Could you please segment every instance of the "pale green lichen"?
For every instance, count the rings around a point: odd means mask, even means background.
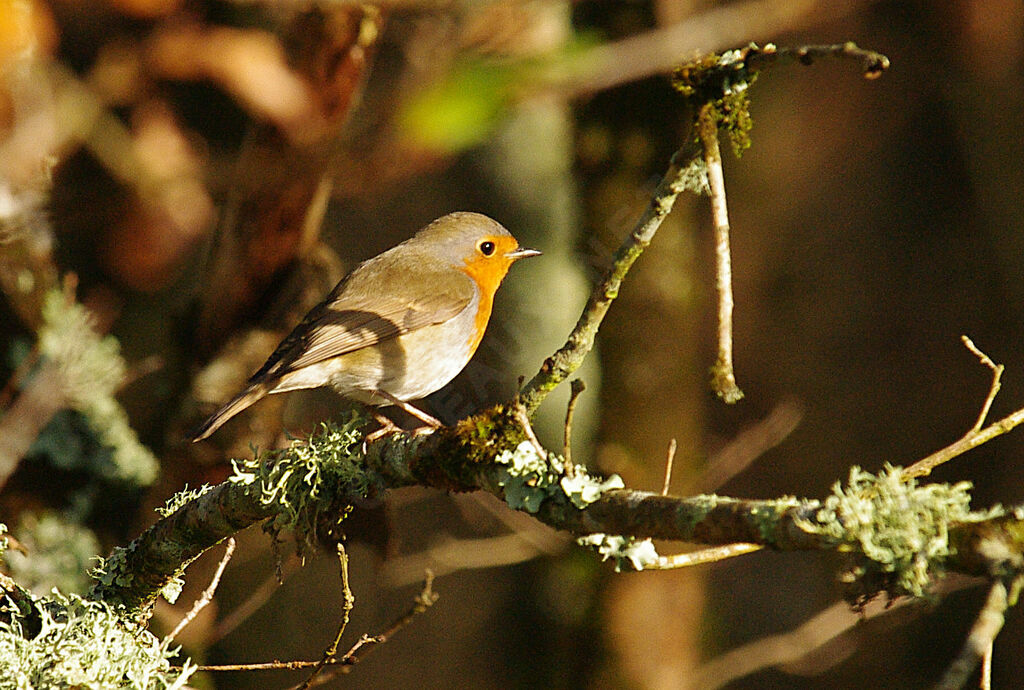
[[[127,564],[128,555],[134,547],[134,543],[126,547],[115,547],[107,558],[96,555],[93,559],[94,565],[88,575],[94,580],[93,587],[102,589],[119,588],[127,589],[131,587],[134,576]],[[160,591],[160,595],[170,603],[174,605],[184,586],[183,574],[188,562],[184,562],[180,567],[175,575],[171,576]]]
[[[293,531],[300,542],[313,543],[319,519],[323,513],[338,513],[338,522],[345,516],[335,504],[338,496],[366,496],[373,482],[363,466],[362,429],[366,419],[354,412],[341,426],[330,422],[321,423],[321,428],[305,441],[296,440],[286,449],[254,453],[254,458],[239,462],[233,461],[234,472],[228,481],[252,487],[264,505],[275,505],[277,509],[267,528],[275,534],[288,530]]]
[[[614,559],[616,573],[626,569],[641,571],[659,561],[660,557],[655,548],[651,539],[639,540],[633,537],[596,533],[577,538],[577,543],[583,546],[595,548],[602,557],[602,560]]]
[[[110,460],[98,468],[105,477],[144,486],[155,482],[159,467],[156,458],[138,439],[123,408],[114,397],[125,375],[126,365],[120,354],[119,342],[111,336],[102,336],[95,331],[89,311],[79,303],[69,300],[59,291],[51,291],[46,297],[42,311],[43,323],[38,334],[40,352],[58,368],[62,381],[61,392],[70,406],[85,415],[98,438],[113,450]]]
[[[177,690],[185,687],[196,666],[186,659],[180,669],[172,669],[171,660],[179,651],[147,630],[125,620],[113,608],[101,603],[54,591],[51,596],[21,602],[22,610],[10,605],[4,607],[0,627],[0,690],[39,688],[129,688],[143,690]]]
[[[803,522],[801,527],[832,539],[840,551],[850,554],[853,561],[845,578],[850,584],[880,575],[891,594],[924,595],[932,578],[943,571],[943,562],[952,552],[949,536],[950,525],[988,520],[1000,512],[1000,508],[980,512],[970,510],[970,483],[918,485],[914,479],[904,480],[901,469],[887,465],[878,476],[853,466],[845,486],[837,482],[817,513],[814,522]]]
[[[710,196],[710,184],[708,178],[706,161],[703,156],[694,156],[687,164],[680,174],[679,183],[684,190],[697,195]]]
[[[164,598],[169,604],[175,604],[182,592],[185,584],[183,576],[176,576],[169,579],[168,581],[160,591],[160,596]]]
[[[52,512],[45,512],[41,514],[26,513],[21,517],[15,533],[27,553],[16,550],[3,554],[11,575],[25,588],[40,596],[56,588],[64,592],[85,592],[91,584],[88,574],[90,565],[100,551],[100,545],[95,535],[91,530]]]
[[[506,502],[510,507],[536,513],[546,499],[559,496],[568,500],[574,506],[581,509],[597,500],[607,491],[624,488],[624,483],[618,475],[613,475],[604,480],[589,475],[579,466],[574,467],[574,476],[570,477],[565,471],[564,461],[561,457],[550,454],[545,458],[540,455],[531,442],[524,441],[513,451],[504,451],[495,458],[495,462],[504,466],[499,473],[498,482],[503,489]]]
[[[171,496],[166,502],[164,506],[155,508],[155,511],[162,517],[166,517],[174,513],[186,504],[202,496],[212,490],[211,485],[205,484],[198,489],[189,489],[187,485],[180,491]]]
[[[132,577],[127,568],[127,555],[132,545],[128,547],[115,547],[107,557],[97,556],[94,560],[94,565],[90,572],[90,576],[104,587],[111,587],[115,586],[124,587],[130,584]]]
[[[577,467],[573,477],[563,476],[559,482],[562,489],[574,506],[578,508],[583,508],[599,499],[606,491],[625,488],[623,480],[617,475],[613,475],[604,480],[591,476]],[[557,458],[559,466],[562,458]]]

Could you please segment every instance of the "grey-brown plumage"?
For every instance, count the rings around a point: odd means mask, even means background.
[[[464,367],[480,342],[490,314],[493,295],[513,261],[540,253],[522,248],[503,226],[481,214],[461,212],[443,216],[403,243],[358,265],[299,323],[249,381],[247,387],[208,418],[194,433],[194,442],[208,437],[230,418],[268,394],[331,384],[341,394],[369,405],[419,399],[442,387]]]

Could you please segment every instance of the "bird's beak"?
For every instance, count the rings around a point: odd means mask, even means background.
[[[518,248],[506,254],[505,257],[511,260],[516,260],[541,255],[541,251],[533,249],[518,247]]]

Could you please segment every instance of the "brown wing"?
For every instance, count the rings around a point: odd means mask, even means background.
[[[439,273],[433,280],[421,270],[399,289],[388,294],[375,294],[371,292],[374,285],[357,269],[320,304],[312,309],[251,379],[250,383],[275,379],[289,372],[396,337],[414,330],[451,319],[469,305],[474,293],[473,283],[467,275],[464,280],[452,280],[452,272]],[[425,285],[433,289],[416,289]]]

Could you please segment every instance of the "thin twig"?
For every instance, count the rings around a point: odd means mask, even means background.
[[[572,478],[575,476],[575,467],[572,461],[571,452],[571,436],[573,416],[578,398],[586,387],[582,379],[576,379],[571,382],[571,390],[566,412],[564,431],[564,472],[567,477]]]
[[[385,643],[395,634],[414,620],[416,616],[422,614],[436,602],[439,596],[432,589],[434,574],[427,570],[423,588],[409,611],[397,620],[383,632],[375,636],[363,635],[345,655],[327,660],[325,664],[323,659],[315,661],[262,662],[258,663],[213,665],[200,665],[194,668],[198,671],[252,671],[275,670],[299,670],[316,667],[321,664],[341,667],[340,671],[344,673],[362,658],[357,654],[367,645]]]
[[[936,686],[936,690],[953,690],[962,688],[990,648],[1005,622],[1005,613],[1008,607],[1009,596],[1006,584],[1001,580],[997,580],[992,584],[985,602],[969,633],[962,650]]]
[[[325,652],[319,663],[313,670],[309,677],[299,686],[297,690],[307,690],[329,661],[335,657],[342,637],[349,622],[351,612],[354,606],[355,600],[349,585],[348,556],[343,544],[339,541],[336,546],[339,563],[343,594],[343,600],[342,619],[333,642]]]
[[[962,335],[961,339],[967,349],[977,356],[981,363],[992,371],[993,375],[993,379],[988,393],[975,425],[972,428],[973,433],[979,431],[983,426],[989,412],[992,404],[1001,387],[1001,376],[1005,368],[1002,364],[996,365],[994,361],[979,349],[967,335]]]
[[[976,423],[964,436],[948,446],[918,461],[904,470],[903,475],[904,480],[928,475],[937,467],[986,442],[1013,429],[1024,421],[1024,409],[1021,409],[986,427],[982,427],[987,417],[994,399],[1001,386],[1001,376],[1004,369],[1004,365],[997,365],[986,355],[978,349],[965,334],[961,338],[967,348],[978,357],[981,363],[993,371],[993,380]]]
[[[804,0],[756,0],[748,2],[733,2],[715,6],[689,16],[686,20],[634,35],[619,41],[600,44],[578,56],[579,70],[567,70],[563,67],[552,75],[551,80],[571,97],[590,94],[647,77],[668,72],[679,63],[681,57],[704,54],[718,47],[733,45],[749,40],[752,35],[772,36],[793,33],[817,25],[826,14],[830,22],[859,10],[864,6],[861,2]]]
[[[890,61],[885,55],[861,48],[853,42],[846,42],[841,44],[800,46],[793,48],[779,48],[770,44],[762,48],[750,49],[745,58],[746,66],[750,69],[761,69],[778,63],[794,61],[804,65],[811,65],[815,60],[823,58],[833,58],[848,59],[860,62],[865,78],[872,79],[878,78],[890,65]]]
[[[540,457],[546,459],[547,457],[547,452],[540,443],[531,425],[526,409],[521,403],[517,402],[514,408],[514,414],[516,419],[520,424],[527,438],[534,447]]]
[[[363,647],[372,644],[367,651],[387,642],[399,631],[410,624],[417,616],[423,613],[435,603],[439,597],[433,590],[434,573],[428,569],[425,574],[423,587],[419,595],[415,598],[414,603],[408,612],[397,620],[385,631],[375,636],[362,636],[356,643],[340,660],[345,663],[324,678],[325,681],[338,675],[348,673],[354,665],[362,659],[360,653]]]
[[[994,639],[988,645],[984,652],[982,660],[981,679],[979,684],[980,690],[991,690],[991,673],[994,644]]]
[[[420,593],[415,599],[413,607],[403,616],[394,622],[388,629],[376,636],[377,640],[382,643],[387,641],[395,634],[410,623],[416,616],[422,614],[438,600],[439,596],[432,588],[435,575],[428,569],[425,573],[424,583]]]
[[[612,264],[592,291],[586,307],[564,345],[545,361],[539,372],[521,389],[521,399],[527,413],[531,415],[551,391],[577,370],[593,347],[597,332],[612,303],[618,295],[622,281],[632,266],[652,240],[664,218],[670,212],[679,193],[695,185],[690,165],[699,153],[694,142],[688,142],[673,155],[669,168],[656,189],[649,204],[632,231],[612,257]]]
[[[707,169],[712,214],[715,231],[716,289],[718,297],[718,351],[716,361],[712,368],[712,387],[718,397],[728,404],[737,403],[744,395],[736,383],[733,362],[732,320],[734,303],[732,289],[731,257],[729,234],[730,230],[721,155],[718,134],[718,117],[713,103],[707,102],[701,108],[698,115],[697,132],[702,144],[704,161]]]
[[[667,455],[664,481],[661,496],[667,496],[669,491],[671,481],[674,459],[677,448],[677,442],[675,438],[672,438],[669,443]]]
[[[920,460],[904,470],[903,474],[904,480],[928,475],[937,467],[961,455],[966,452],[1010,431],[1024,422],[1024,409],[1021,409],[976,432],[972,430],[960,439],[946,447]]]
[[[318,661],[283,661],[214,665],[199,665],[195,667],[197,671],[212,672],[255,671],[280,670],[301,670],[315,667],[322,662]],[[327,665],[335,665],[343,662],[340,659],[329,661]]]
[[[720,546],[701,549],[697,551],[669,556],[661,556],[655,564],[645,566],[646,569],[657,570],[663,570],[676,569],[720,561],[761,550],[764,546],[748,543],[734,543]]]
[[[166,639],[174,640],[181,631],[195,619],[199,612],[211,602],[216,591],[223,573],[234,552],[236,545],[235,539],[232,537],[227,540],[224,554],[215,571],[210,583],[198,600],[195,601],[192,607],[169,634]]]
[[[210,638],[212,643],[224,638],[265,604],[280,586],[282,581],[288,577],[291,573],[286,574],[281,571],[282,565],[280,558],[277,559],[275,572],[267,576],[261,584],[255,588],[247,598],[225,615],[216,625]],[[290,553],[287,563],[294,563],[295,556]]]

